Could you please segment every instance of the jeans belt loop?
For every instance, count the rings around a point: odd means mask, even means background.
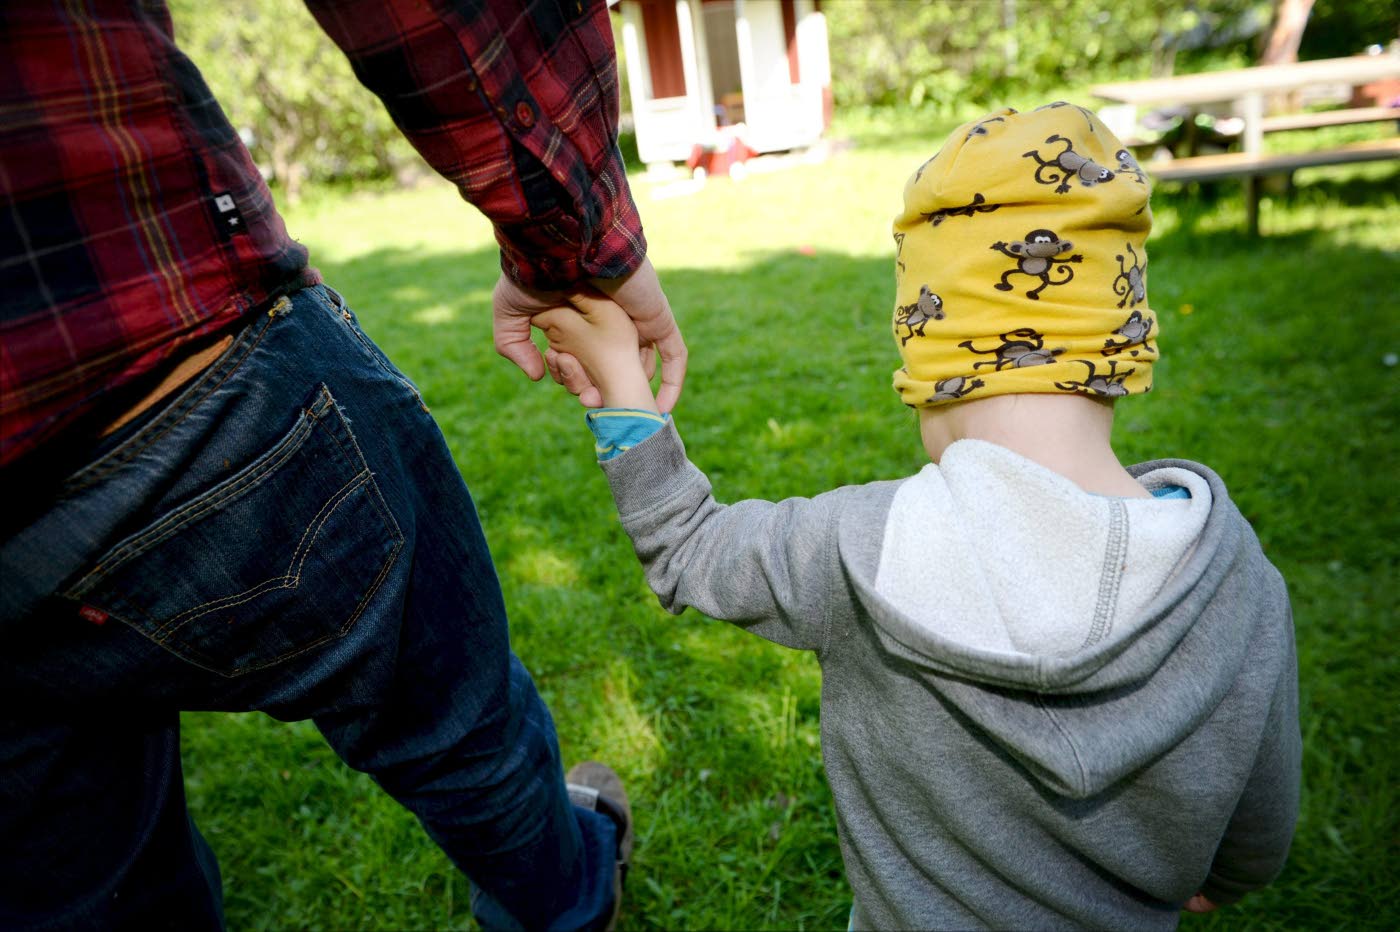
[[[342,295],[329,285],[323,283],[322,287],[330,298],[332,299],[337,310],[345,310],[346,303]]]

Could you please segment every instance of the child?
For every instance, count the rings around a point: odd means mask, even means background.
[[[859,928],[1173,928],[1183,907],[1203,912],[1269,883],[1285,862],[1297,811],[1300,763],[1293,633],[1286,588],[1218,476],[1202,465],[1174,459],[1123,468],[1109,444],[1114,401],[1150,389],[1158,326],[1145,298],[1148,181],[1109,130],[1088,110],[1053,103],[1028,114],[1006,109],[960,129],[908,180],[895,226],[897,285],[894,333],[904,364],[893,381],[904,402],[917,409],[930,465],[904,480],[841,488],[809,500],[715,502],[706,477],[688,461],[674,425],[659,416],[636,354],[622,350],[627,315],[601,299],[580,296],[581,313],[555,310],[536,318],[565,365],[580,362],[611,407],[588,415],[617,506],[653,589],[673,613],[689,605],[786,646],[814,651],[822,666],[822,747]]]

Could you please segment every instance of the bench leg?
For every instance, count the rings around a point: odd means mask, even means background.
[[[1252,236],[1257,237],[1259,233],[1259,211],[1261,192],[1261,179],[1257,176],[1249,175],[1244,178],[1248,232]]]

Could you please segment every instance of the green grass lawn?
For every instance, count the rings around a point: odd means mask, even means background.
[[[551,383],[532,385],[491,350],[488,298],[498,267],[490,227],[445,184],[403,193],[319,196],[286,213],[289,226],[389,355],[420,385],[478,502],[511,612],[514,644],[554,712],[567,760],[606,759],[626,778],[638,816],[638,844],[622,926],[671,929],[844,928],[849,905],[818,743],[819,672],[815,661],[694,613],[672,618],[655,604],[618,523],[579,408]],[[1277,885],[1190,927],[1300,929],[1396,927],[1399,895],[1400,777],[1395,742],[1400,713],[1395,645],[1400,537],[1396,508],[1400,314],[1400,169],[1386,166],[1302,172],[1293,197],[1265,202],[1262,240],[1247,239],[1238,186],[1223,185],[1217,200],[1167,192],[1157,199],[1149,298],[1161,321],[1163,354],[1153,394],[1121,403],[1117,437],[1126,462],[1172,455],[1202,460],[1218,470],[1291,586],[1297,628],[1306,750],[1303,811],[1291,860]],[[712,184],[696,195],[662,200],[647,182],[635,183],[653,256],[693,354],[677,424],[723,500],[814,494],[834,486],[907,475],[925,462],[913,417],[888,386],[898,359],[889,332],[893,276],[889,227],[906,176],[942,142],[941,127],[922,137],[884,138],[821,164]],[[187,780],[193,812],[222,861],[230,928],[470,928],[467,885],[415,824],[368,780],[340,765],[309,725],[284,725],[258,715],[186,715]]]

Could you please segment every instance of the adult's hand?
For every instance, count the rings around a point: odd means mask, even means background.
[[[542,377],[547,366],[552,375],[586,406],[596,407],[602,404],[601,394],[588,377],[583,367],[569,358],[551,351],[544,361],[530,337],[530,318],[551,309],[572,306],[564,293],[524,289],[502,273],[493,294],[493,332],[496,351],[516,364],[533,381]],[[671,410],[681,394],[688,352],[651,262],[646,260],[628,276],[617,279],[595,279],[591,284],[626,310],[636,329],[648,378],[655,370],[655,351],[660,353],[662,362],[662,384],[656,402],[663,413]]]
[[[503,272],[493,291],[493,343],[498,353],[515,364],[533,381],[538,381],[545,374],[545,365],[537,348],[531,339],[531,317],[557,307],[565,307],[569,305],[560,293],[540,291],[519,286]]]

